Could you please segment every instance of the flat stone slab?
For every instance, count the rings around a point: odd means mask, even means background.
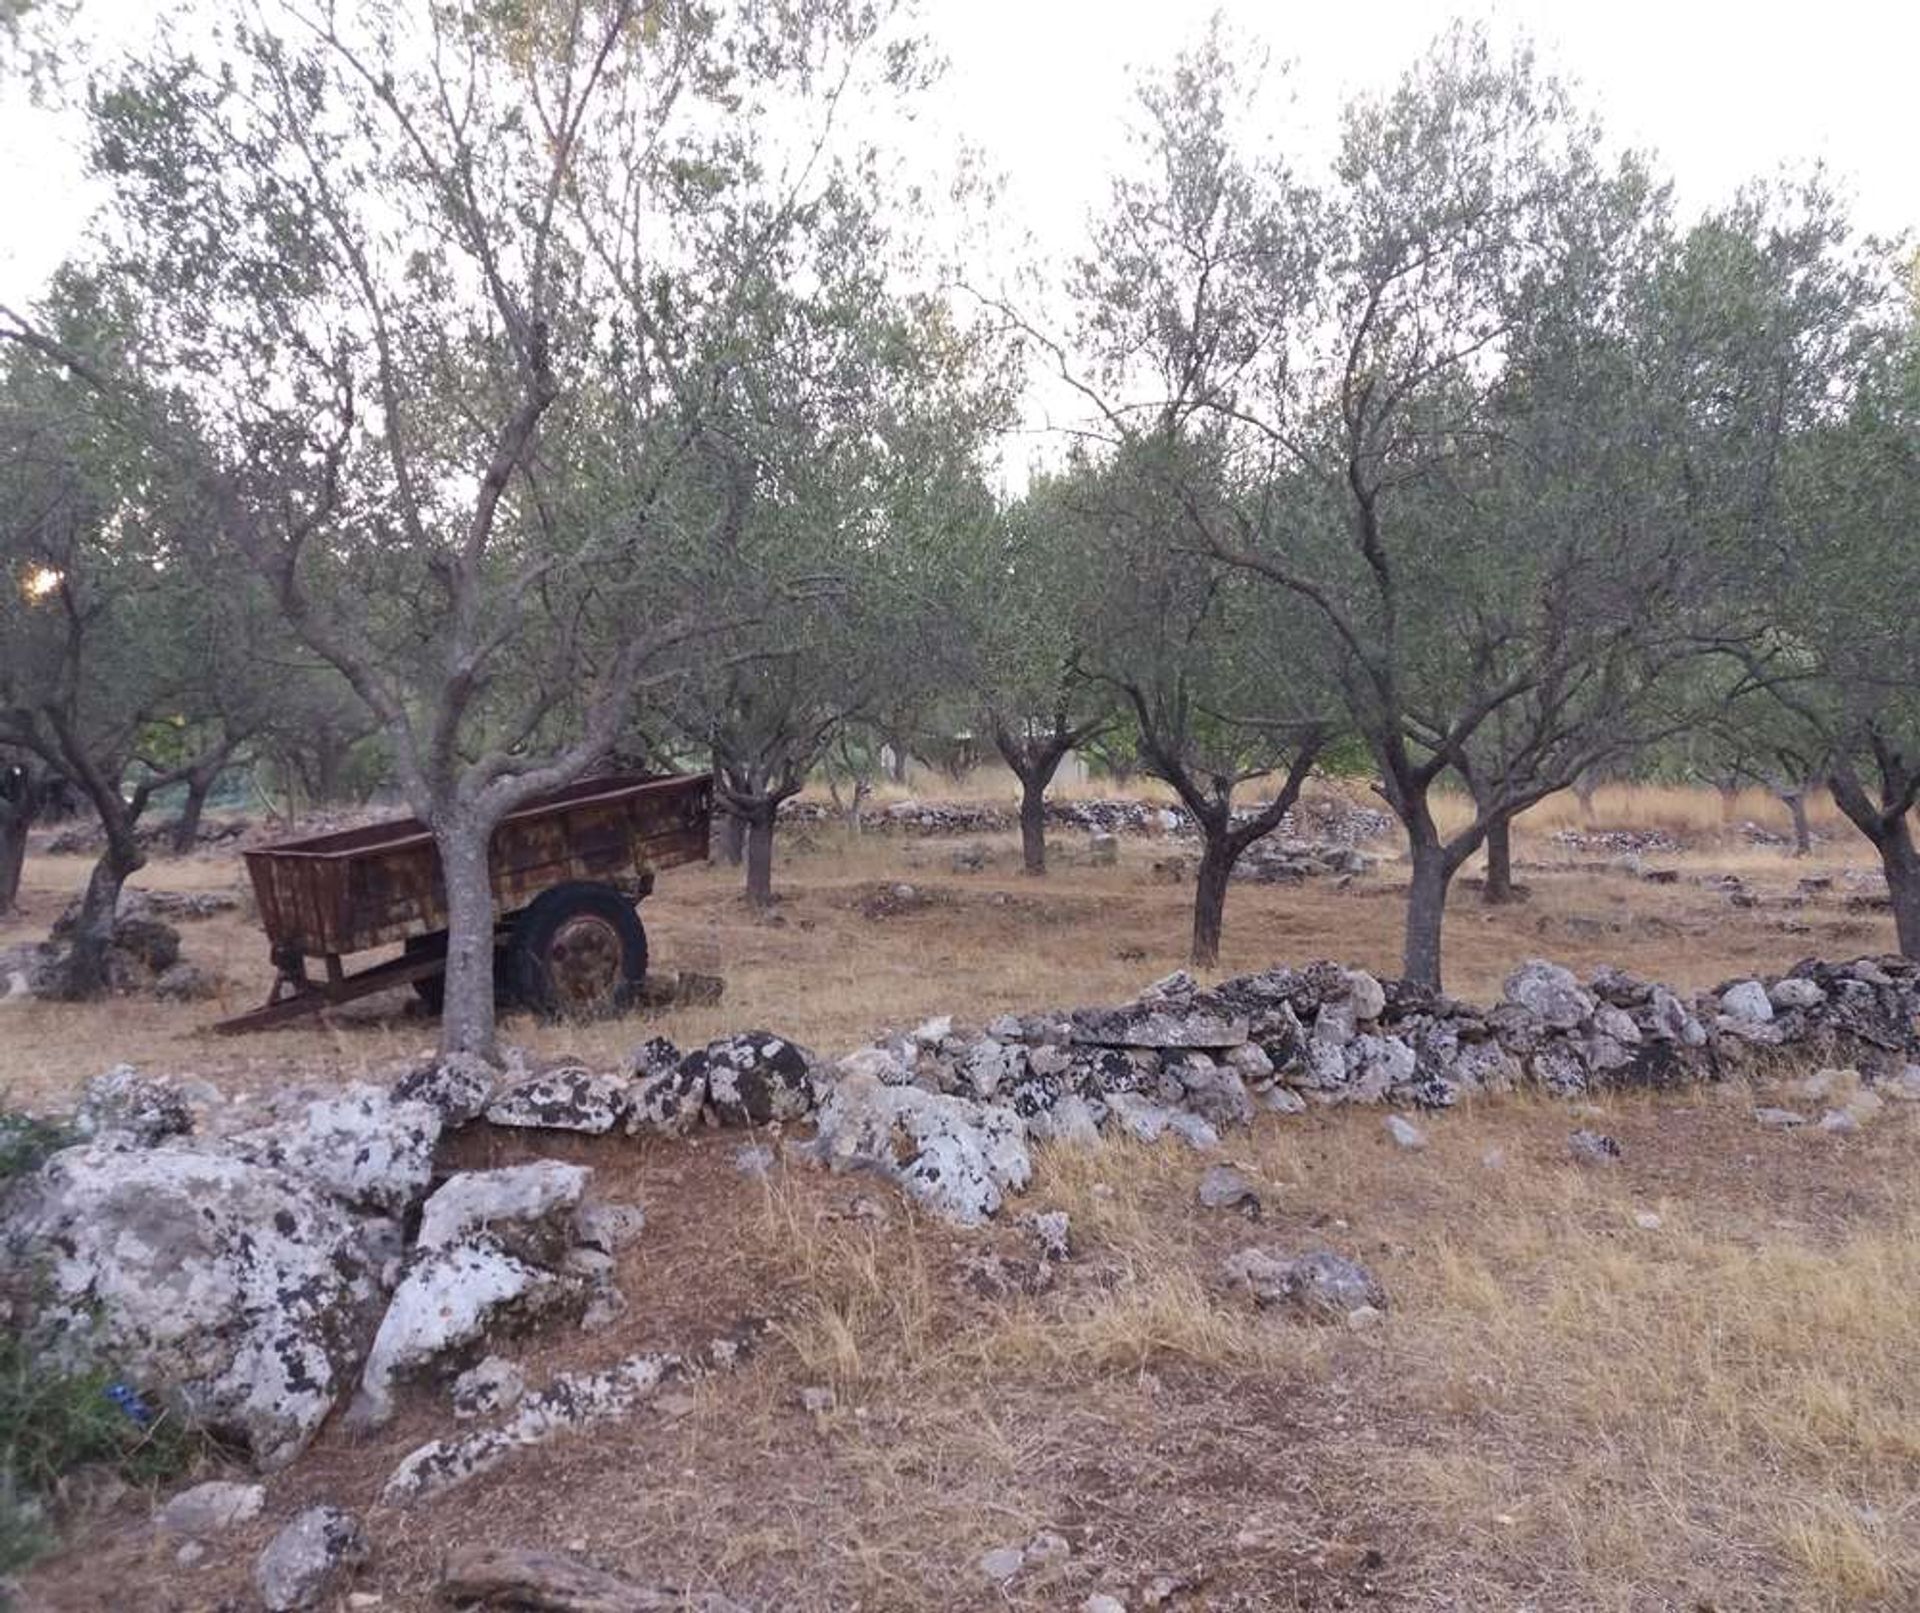
[[[1073,1014],[1070,1035],[1075,1045],[1163,1049],[1214,1050],[1236,1047],[1250,1039],[1248,1018],[1202,1006],[1157,1005],[1126,1007],[1108,1010],[1084,1009]]]

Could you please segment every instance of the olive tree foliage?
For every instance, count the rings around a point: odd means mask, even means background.
[[[1751,634],[1726,646],[1741,674],[1725,716],[1739,743],[1788,758],[1825,783],[1843,814],[1876,849],[1886,879],[1901,952],[1920,959],[1920,850],[1915,847],[1912,813],[1920,798],[1920,626],[1910,605],[1920,584],[1920,302],[1897,290],[1898,255],[1883,242],[1853,243],[1837,214],[1814,198],[1792,218],[1751,210],[1720,268],[1744,295],[1756,341],[1774,350],[1773,394],[1790,427],[1774,468],[1778,515],[1756,536],[1746,597],[1757,618]]]
[[[98,373],[103,385],[143,389],[163,441],[192,452],[224,541],[265,579],[301,643],[343,677],[378,724],[398,785],[439,848],[450,926],[443,1046],[492,1053],[494,923],[486,856],[493,827],[518,804],[579,775],[610,747],[641,685],[673,670],[686,645],[721,625],[694,587],[733,538],[742,487],[712,499],[716,401],[740,365],[779,361],[727,341],[768,275],[804,278],[818,268],[816,197],[869,162],[833,134],[842,101],[891,97],[918,82],[917,56],[884,7],[851,0],[514,0],[510,3],[252,0],[213,25],[211,50],[167,49],[98,82],[93,93],[97,165],[115,189],[100,256],[146,304],[137,375]],[[17,338],[45,336],[15,315]]]
[[[1331,173],[1310,177],[1265,154],[1247,135],[1255,102],[1228,43],[1215,33],[1144,94],[1146,164],[1118,185],[1078,283],[1106,429],[1129,441],[1172,413],[1205,424],[1236,497],[1207,502],[1182,493],[1197,547],[1299,606],[1340,687],[1343,723],[1364,740],[1407,842],[1411,873],[1403,965],[1409,979],[1439,985],[1444,904],[1451,879],[1497,826],[1633,741],[1661,672],[1679,653],[1696,536],[1666,480],[1678,467],[1658,446],[1635,318],[1667,241],[1663,195],[1634,159],[1604,160],[1596,131],[1522,52],[1501,58],[1477,31],[1454,28],[1388,94],[1349,106]],[[1445,831],[1432,806],[1436,787],[1470,776],[1475,806],[1469,822]]]
[[[1100,562],[1091,618],[1099,628],[1086,653],[1086,667],[1117,699],[1143,771],[1169,785],[1195,821],[1203,846],[1195,881],[1191,960],[1208,968],[1218,963],[1228,883],[1245,849],[1280,827],[1336,726],[1330,686],[1290,601],[1261,588],[1245,572],[1218,562],[1197,543],[1200,510],[1231,493],[1221,484],[1210,444],[1182,435],[1169,423],[1157,439],[1137,439],[1097,466],[1083,466],[1068,497]],[[1244,809],[1235,802],[1244,785],[1269,780],[1271,792],[1263,803]]]
[[[1118,708],[1113,689],[1090,671],[1087,654],[1098,629],[1100,578],[1091,525],[1077,505],[1079,478],[1036,472],[1022,496],[998,509],[987,504],[943,546],[943,631],[931,642],[944,658],[940,681],[956,693],[961,720],[990,744],[1019,781],[1023,870],[1034,877],[1046,874],[1045,801],[1062,762],[1111,726]]]
[[[53,992],[72,999],[96,996],[109,989],[108,955],[122,885],[146,860],[138,826],[157,792],[202,772],[211,757],[228,754],[239,736],[223,706],[221,626],[246,603],[221,594],[204,538],[207,504],[150,446],[106,415],[94,391],[32,351],[0,351],[0,732],[0,748],[16,760],[0,827],[0,906],[10,903],[37,790],[49,774],[71,780],[96,815],[104,840]],[[63,340],[111,340],[115,320],[84,283],[68,277],[49,300]]]
[[[825,233],[833,243],[803,299],[768,286],[748,317],[744,345],[779,357],[775,364],[740,367],[709,410],[725,420],[709,455],[714,497],[725,506],[732,536],[725,565],[710,574],[701,592],[740,625],[700,646],[661,696],[672,726],[685,740],[712,749],[719,801],[744,831],[747,896],[757,906],[772,902],[772,853],[776,814],[851,727],[930,692],[943,660],[937,648],[942,621],[929,563],[987,508],[978,468],[988,439],[1006,414],[1005,352],[987,331],[962,328],[940,297],[892,292],[887,236],[864,200],[841,192],[826,200],[838,216]]]

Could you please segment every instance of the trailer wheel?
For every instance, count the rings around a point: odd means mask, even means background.
[[[428,1014],[438,1017],[443,1012],[445,993],[445,971],[411,981],[412,989]],[[408,937],[404,944],[404,955],[410,959],[428,954],[436,954],[444,960],[446,948],[446,938],[443,931],[430,936]]]
[[[608,884],[573,882],[556,886],[537,897],[516,921],[507,946],[507,974],[516,1000],[539,1013],[557,1018],[594,1018],[618,1012],[627,1005],[646,976],[647,942],[638,916],[630,902]]]

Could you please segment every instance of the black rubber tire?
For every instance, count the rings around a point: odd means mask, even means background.
[[[411,983],[415,995],[429,1014],[438,1017],[443,1012],[445,995],[445,977],[444,972],[417,979]],[[445,944],[444,934],[430,937],[408,937],[404,944],[405,956],[412,957],[428,951],[436,951],[444,958]]]
[[[506,949],[506,975],[514,1001],[548,1018],[597,1018],[621,1012],[634,1000],[645,977],[648,954],[646,935],[632,903],[612,886],[595,882],[570,882],[550,888],[529,905],[515,921]],[[555,965],[571,965],[574,978],[569,981],[567,968]]]

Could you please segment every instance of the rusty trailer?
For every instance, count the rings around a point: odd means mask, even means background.
[[[632,997],[646,973],[647,940],[634,906],[650,892],[657,870],[706,858],[712,805],[712,779],[706,773],[657,778],[628,775],[587,779],[535,798],[504,818],[491,838],[490,873],[496,916],[496,980],[504,994],[541,1012],[582,1017],[613,1011]],[[373,993],[408,984],[437,1012],[442,992],[447,943],[444,881],[432,835],[417,819],[405,818],[263,847],[244,854],[277,977],[266,1005],[213,1027],[230,1034],[270,1028]],[[399,955],[352,973],[344,967],[347,956],[395,944]],[[320,961],[321,977],[308,974],[309,959]]]

